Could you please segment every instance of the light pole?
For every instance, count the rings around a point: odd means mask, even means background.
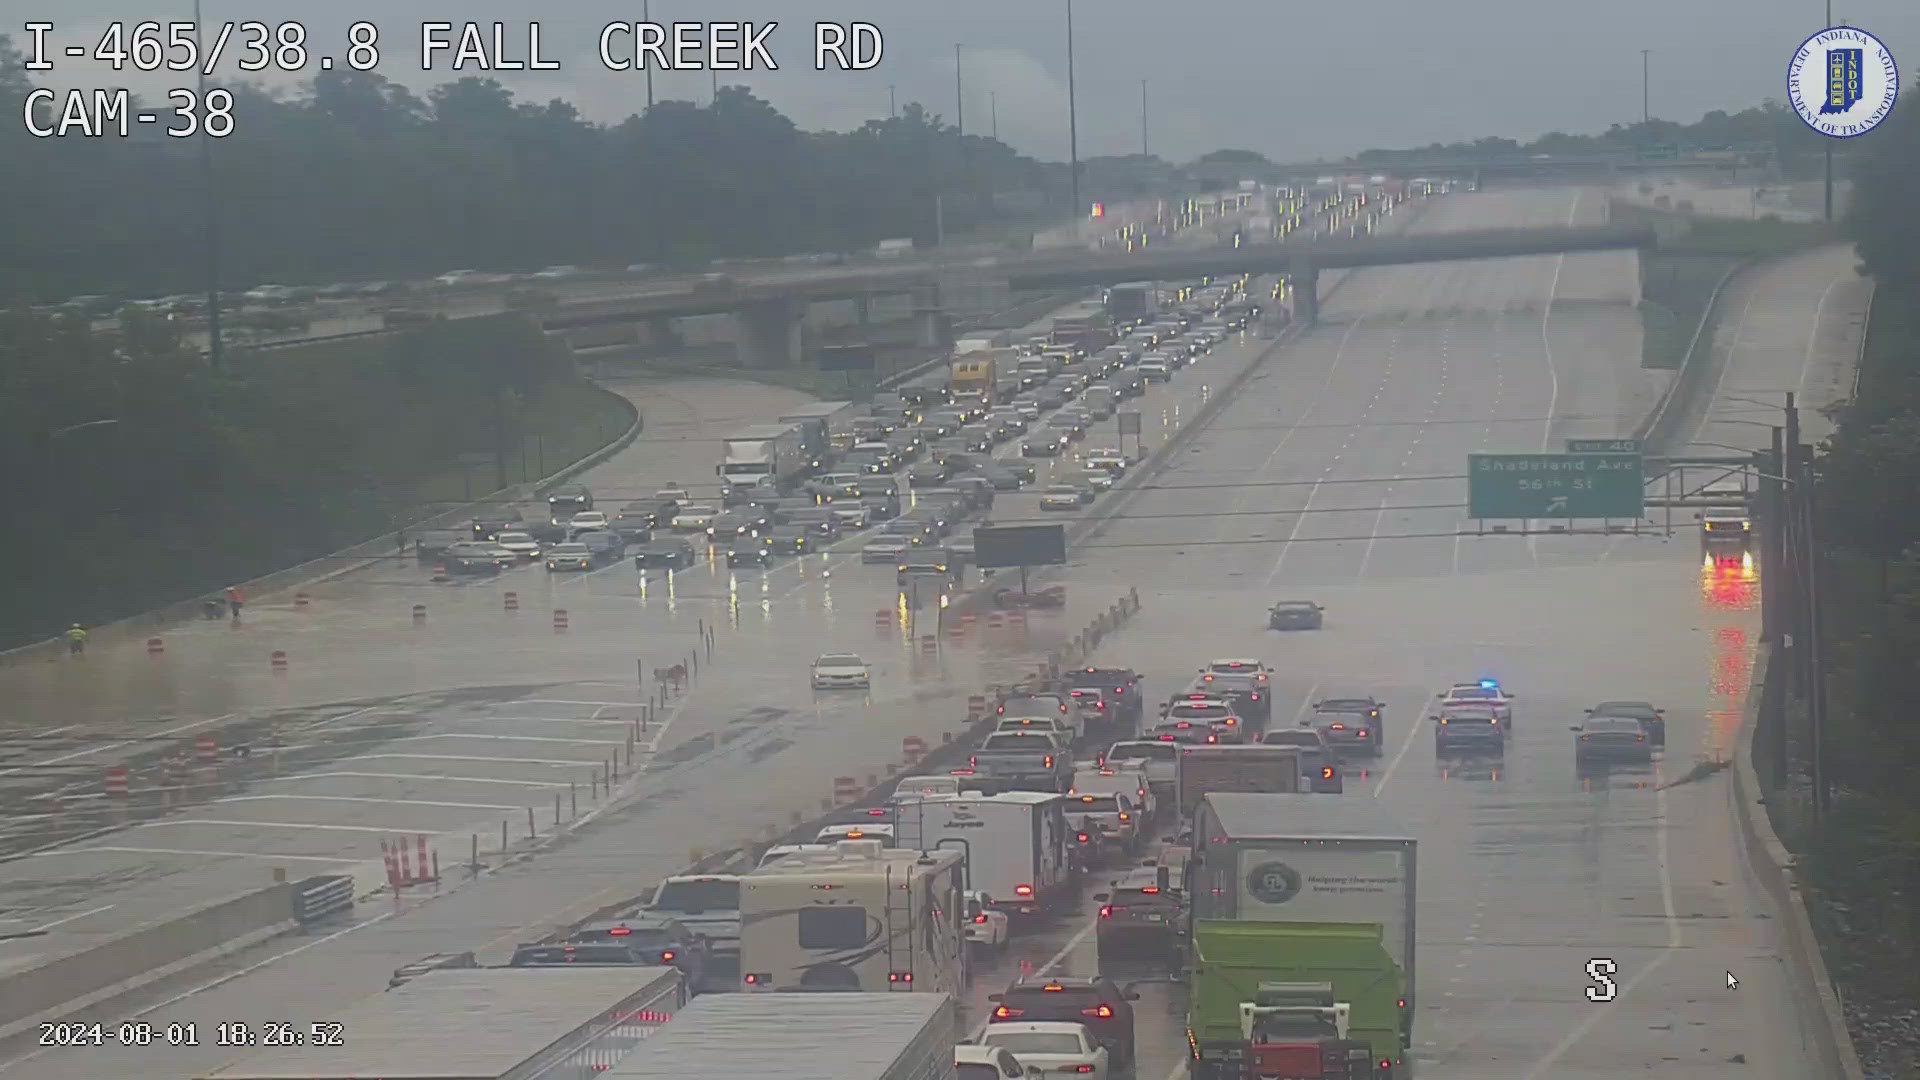
[[[655,101],[653,73],[653,69],[650,64],[645,70],[645,83],[647,99],[647,107],[649,111],[654,107]],[[650,9],[650,0],[643,0],[643,22],[651,26]],[[644,51],[640,55],[644,59]]]
[[[964,99],[962,81],[962,67],[961,54],[964,46],[957,42],[954,46],[955,66],[956,105],[956,131],[963,139],[965,134],[964,121]]]
[[[1072,0],[1066,0],[1067,63],[1068,69],[1070,158],[1070,175],[1071,195],[1076,233],[1081,214],[1080,185],[1080,167],[1077,151],[1077,105],[1075,91],[1073,12]]]
[[[1642,79],[1643,99],[1643,126],[1647,125],[1650,121],[1649,65],[1650,49],[1642,49],[1643,67]]]
[[[201,174],[205,206],[204,235],[209,365],[216,371],[223,370],[224,354],[220,303],[219,226],[212,165],[211,142],[203,122],[198,135]],[[196,56],[204,55],[200,29],[202,25],[200,0],[193,0]],[[200,69],[196,74],[197,99],[204,108],[206,97],[206,65],[199,65]]]
[[[998,142],[997,119],[997,93],[990,91],[989,95],[990,101],[990,111],[991,137]]]
[[[888,84],[889,98],[889,115],[890,119],[897,118],[896,89],[895,84]]]
[[[1833,219],[1833,140],[1828,136],[1824,141],[1823,151],[1824,161],[1824,177],[1823,198],[1824,220],[1830,224]],[[1826,28],[1831,29],[1834,24],[1831,0],[1827,0],[1825,23]]]

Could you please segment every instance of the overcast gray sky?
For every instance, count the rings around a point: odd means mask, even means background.
[[[1818,0],[1365,0],[1319,5],[1226,0],[1188,5],[1126,0],[1079,0],[1074,9],[1080,151],[1086,156],[1139,150],[1141,79],[1148,79],[1148,143],[1155,153],[1181,160],[1220,146],[1250,147],[1282,161],[1495,134],[1524,139],[1550,130],[1593,131],[1640,115],[1641,49],[1651,49],[1653,115],[1690,121],[1709,109],[1735,110],[1784,93],[1787,59],[1825,17]],[[849,128],[887,112],[889,83],[902,103],[918,99],[951,120],[955,110],[954,43],[964,43],[965,127],[985,133],[994,94],[1000,137],[1025,153],[1063,161],[1067,155],[1065,0],[897,0],[798,5],[767,0],[649,0],[652,19],[780,21],[769,42],[780,71],[723,74],[722,82],[745,83],[805,127]],[[564,64],[559,72],[501,72],[497,77],[524,98],[566,97],[596,120],[617,120],[645,104],[643,76],[607,71],[596,57],[600,26],[642,17],[642,0],[573,0],[546,6],[508,0],[431,4],[403,0],[203,0],[205,20],[301,20],[315,41],[344,59],[346,25],[364,18],[382,29],[382,74],[420,90],[453,75],[419,70],[421,20],[506,22],[511,50],[521,53],[529,18],[541,21],[544,54]],[[2,27],[17,36],[25,20],[53,21],[52,45],[92,42],[107,21],[188,19],[192,0],[15,0]],[[1836,0],[1835,17],[1878,34],[1900,62],[1906,91],[1920,67],[1920,0]],[[869,72],[813,71],[813,22],[872,21],[884,34],[885,59]],[[44,85],[128,85],[150,91],[180,84],[60,59],[57,71],[38,75]],[[707,99],[711,77],[703,72],[656,76],[656,96]]]

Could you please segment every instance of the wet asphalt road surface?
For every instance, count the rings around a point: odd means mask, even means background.
[[[1345,798],[1380,797],[1421,839],[1418,1064],[1422,1077],[1617,1077],[1658,1071],[1693,1076],[1813,1076],[1798,1049],[1799,1016],[1762,901],[1747,880],[1720,776],[1677,783],[1697,761],[1724,758],[1736,728],[1757,629],[1756,582],[1701,573],[1692,536],[1457,536],[1465,481],[1408,479],[1462,473],[1469,450],[1535,450],[1545,441],[1627,431],[1648,402],[1633,311],[1619,302],[1632,256],[1578,255],[1356,273],[1327,304],[1327,323],[1275,360],[1101,534],[1078,547],[1065,577],[1071,597],[1141,588],[1143,615],[1106,641],[1098,659],[1138,667],[1151,693],[1167,694],[1212,655],[1257,655],[1276,667],[1276,722],[1314,698],[1349,690],[1387,701],[1387,754],[1350,770]],[[362,908],[362,922],[331,940],[277,942],[145,993],[152,1019],[311,1018],[372,991],[391,967],[431,950],[503,948],[617,899],[636,877],[677,866],[692,838],[720,847],[768,818],[767,784],[753,785],[752,747],[813,728],[837,749],[904,729],[895,717],[836,704],[808,709],[793,677],[750,679],[736,692],[733,674],[776,666],[757,655],[689,699],[685,735],[714,739],[567,845],[430,904]],[[1493,674],[1518,694],[1514,740],[1501,759],[1436,760],[1423,707],[1447,682]],[[1577,772],[1567,727],[1583,706],[1606,697],[1647,697],[1668,709],[1669,747],[1654,767]],[[1089,900],[1082,914],[1017,939],[1006,958],[983,965],[973,997],[994,991],[1014,972],[1092,971]],[[1448,197],[1422,229],[1586,220],[1572,190]],[[136,1066],[142,1075],[188,1077],[224,1059],[213,1053],[91,1051],[40,1056],[5,1070],[18,1077],[84,1077]],[[1137,1007],[1141,1076],[1154,1080],[1182,1071],[1178,990],[1144,983]],[[1265,605],[1295,595],[1327,605],[1325,630],[1281,635],[1263,629]],[[1621,988],[1613,1003],[1588,1002],[1587,961],[1613,959]],[[1727,970],[1742,978],[1737,994],[1723,989]],[[723,737],[731,726],[774,733]],[[799,754],[775,757],[784,776]],[[821,602],[808,617],[834,620]]]
[[[269,874],[353,873],[363,895],[384,882],[383,844],[452,865],[498,865],[552,834],[594,822],[608,797],[672,803],[689,762],[718,761],[739,772],[720,812],[661,838],[678,859],[644,871],[657,877],[697,850],[724,848],[818,811],[839,777],[882,776],[911,736],[932,745],[963,726],[966,698],[990,684],[1016,681],[1120,595],[1071,590],[1065,610],[1034,613],[1024,626],[940,625],[934,612],[899,613],[892,567],[862,565],[856,535],[834,548],[760,569],[729,569],[708,550],[694,568],[638,574],[629,562],[563,576],[529,565],[486,580],[433,583],[431,566],[398,556],[309,589],[309,603],[250,604],[241,621],[192,624],[167,632],[165,654],[148,656],[138,644],[94,651],[80,662],[7,669],[24,702],[53,702],[96,717],[164,703],[169,715],[70,725],[52,739],[16,738],[1,781],[13,785],[0,890],[13,936],[0,942],[0,970],[30,966],[191,906],[267,883]],[[649,417],[645,436],[582,479],[614,507],[677,481],[702,494],[725,431],[773,418],[805,397],[784,389],[711,380],[618,384]],[[1244,368],[1268,343],[1245,334],[1140,400],[1145,444],[1155,446],[1195,412],[1227,370]],[[875,668],[875,690],[860,697],[806,695],[805,666],[816,655],[841,648],[862,652]],[[687,664],[695,692],[658,698],[657,668]],[[126,799],[103,791],[104,768],[137,751]],[[995,501],[996,518],[1036,517],[1038,495],[1012,492]],[[217,729],[217,761],[203,762],[194,738]],[[234,758],[234,719],[246,718],[246,759]],[[1066,458],[1037,461],[1040,488]],[[263,661],[273,649],[287,654],[284,672]],[[780,784],[753,783],[761,770],[778,770]],[[1118,441],[1095,430],[1081,449]]]

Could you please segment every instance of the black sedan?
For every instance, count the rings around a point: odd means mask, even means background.
[[[1307,601],[1284,601],[1271,606],[1269,613],[1269,628],[1277,630],[1318,629],[1322,627],[1324,610],[1323,606]]]
[[[1051,429],[1040,435],[1029,438],[1022,443],[1021,451],[1022,457],[1058,457],[1071,444],[1071,437],[1067,432],[1056,429]]]
[[[1619,762],[1650,763],[1653,758],[1653,745],[1638,720],[1628,717],[1591,716],[1571,729],[1576,733],[1575,754],[1577,767],[1586,767]]]
[[[680,569],[690,567],[696,562],[697,556],[693,545],[685,539],[656,540],[644,546],[633,557],[637,569]]]
[[[1666,741],[1664,710],[1653,706],[1650,702],[1621,700],[1603,702],[1585,711],[1588,717],[1618,717],[1638,720],[1654,748],[1663,748]]]
[[[763,567],[771,564],[773,553],[771,548],[758,538],[744,537],[735,542],[727,553],[727,566],[732,567],[741,567],[750,566]]]

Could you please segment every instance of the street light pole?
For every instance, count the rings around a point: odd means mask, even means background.
[[[897,118],[896,89],[895,84],[888,84],[889,98],[889,115],[890,119]]]
[[[954,46],[955,65],[956,107],[956,128],[958,135],[964,138],[965,133],[964,120],[964,99],[962,81],[962,65],[961,60],[962,44],[956,42]]]
[[[990,111],[991,137],[998,142],[997,117],[997,93],[990,91]]]
[[[1823,152],[1824,158],[1824,179],[1823,196],[1824,220],[1830,224],[1833,220],[1833,140],[1829,137],[1824,140]],[[1825,23],[1826,28],[1831,29],[1834,24],[1831,0],[1827,0]]]
[[[1651,50],[1642,48],[1643,68],[1642,86],[1643,92],[1643,126],[1650,122],[1649,59]]]
[[[655,101],[653,69],[650,64],[645,70],[645,84],[647,99],[647,107],[649,111],[654,107]],[[643,0],[643,22],[651,26],[650,9],[650,0]],[[641,59],[644,60],[645,52],[641,52]]]
[[[1081,213],[1080,184],[1080,166],[1077,150],[1077,105],[1075,87],[1073,18],[1072,0],[1066,0],[1067,59],[1068,71],[1071,200],[1076,232]]]
[[[198,133],[201,175],[205,205],[204,236],[209,365],[215,372],[224,368],[224,350],[220,302],[219,225],[212,164],[211,142],[203,122]],[[204,55],[200,29],[202,25],[200,0],[194,0],[193,9],[196,55]],[[197,98],[204,108],[206,97],[206,65],[201,65],[196,75]]]

